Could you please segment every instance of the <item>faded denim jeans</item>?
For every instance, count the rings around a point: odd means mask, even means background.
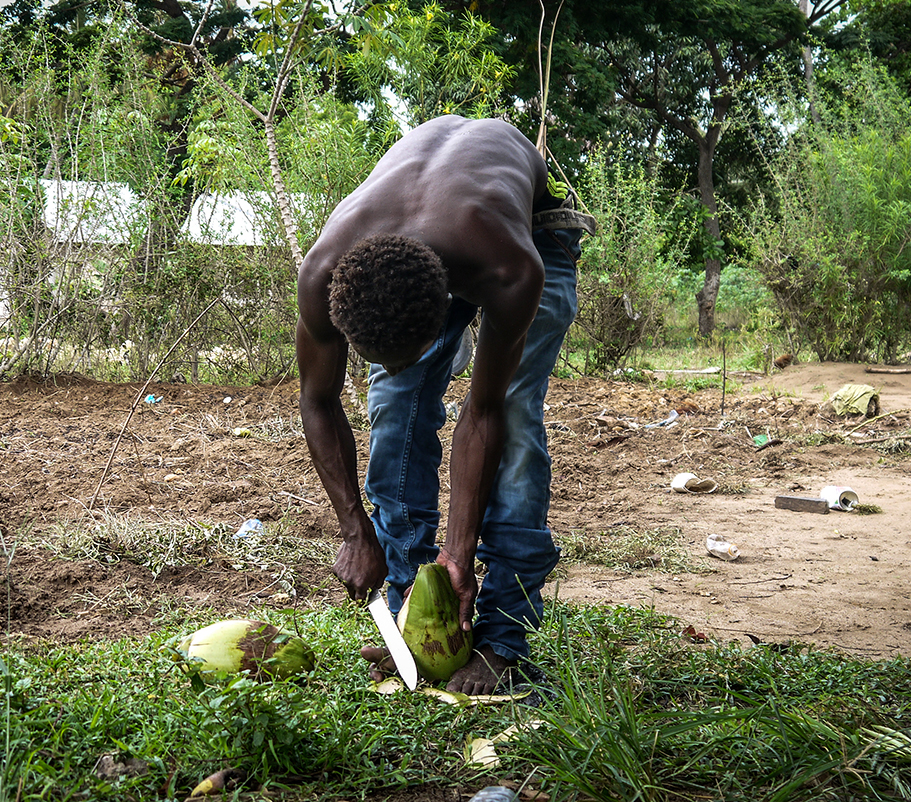
[[[537,314],[529,330],[522,358],[505,398],[506,442],[481,529],[477,557],[487,568],[476,604],[474,648],[490,645],[497,654],[508,659],[527,657],[526,629],[538,627],[543,611],[541,588],[560,557],[546,522],[550,499],[551,466],[543,418],[544,397],[565,335],[577,312],[575,263],[580,253],[581,230],[535,230],[533,239],[545,265],[545,285]],[[368,408],[371,426],[369,460],[365,490],[373,506],[372,519],[387,558],[390,608],[396,614],[420,564],[435,561],[437,554],[439,479],[442,449],[438,434],[447,417],[442,398],[451,379],[451,367],[464,330],[478,312],[476,307],[456,297],[436,343],[414,365],[392,377],[379,365],[370,366]]]

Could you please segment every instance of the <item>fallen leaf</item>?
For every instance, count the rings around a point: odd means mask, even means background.
[[[239,787],[247,778],[247,773],[241,769],[233,769],[229,768],[214,773],[205,779],[194,788],[190,795],[191,798],[195,797],[211,795],[225,791],[230,791]]]
[[[484,768],[492,768],[498,766],[500,761],[492,740],[487,738],[475,738],[466,743],[465,756],[465,760],[468,765]]]
[[[696,643],[706,643],[708,639],[706,635],[702,632],[697,632],[695,628],[691,625],[689,625],[683,630],[682,634],[693,642]]]

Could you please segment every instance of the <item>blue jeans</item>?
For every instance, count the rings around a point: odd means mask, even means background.
[[[527,656],[526,628],[538,628],[543,611],[541,588],[560,557],[546,522],[550,498],[551,465],[543,419],[543,406],[549,380],[566,333],[577,311],[575,263],[580,255],[581,230],[534,231],[534,243],[545,264],[545,284],[538,312],[528,333],[522,359],[505,397],[506,441],[481,529],[477,557],[487,568],[475,607],[474,648],[488,645],[503,658],[514,659]],[[392,377],[379,365],[370,366],[368,408],[371,424],[370,453],[365,490],[373,508],[372,519],[387,558],[389,608],[396,614],[420,564],[437,559],[436,535],[439,523],[439,469],[443,452],[438,434],[447,417],[442,398],[451,379],[451,366],[463,332],[478,312],[476,307],[456,297],[436,342],[415,365]]]

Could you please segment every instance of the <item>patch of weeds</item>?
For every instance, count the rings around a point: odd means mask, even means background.
[[[681,641],[679,627],[637,627],[636,622],[652,616],[648,611],[627,611],[625,621],[608,621],[604,607],[587,610],[583,624],[576,612],[555,604],[535,647],[555,691],[536,715],[542,724],[516,741],[513,750],[521,762],[538,768],[547,781],[544,789],[555,799],[585,798],[597,802],[624,800],[734,799],[752,802],[906,798],[911,778],[911,742],[904,724],[911,695],[906,658],[872,664],[812,648],[778,651],[761,647],[745,649],[738,643],[695,646]],[[618,643],[635,644],[641,648],[618,648]]]
[[[360,799],[426,783],[449,787],[477,782],[477,769],[464,764],[463,749],[470,735],[501,732],[516,721],[516,707],[505,705],[463,708],[404,691],[389,697],[371,691],[365,662],[356,657],[360,645],[377,633],[366,608],[351,603],[299,615],[290,623],[274,612],[266,620],[299,633],[315,650],[318,664],[310,675],[285,681],[257,682],[244,675],[207,678],[200,684],[184,673],[168,647],[187,627],[155,633],[144,639],[98,640],[64,647],[51,643],[37,644],[27,653],[3,654],[13,692],[5,695],[11,708],[9,742],[18,758],[0,769],[4,789],[24,787],[23,801],[47,797],[46,788],[73,789],[68,797],[98,800],[185,798],[202,778],[226,766],[243,769],[261,789],[257,799],[272,798],[280,787],[293,788],[295,799]],[[100,779],[94,774],[100,755],[109,754],[119,761],[134,758],[148,769],[142,775]]]
[[[614,370],[611,374],[611,379],[617,382],[640,383],[649,383],[653,381],[653,375],[647,368],[631,367],[625,367]]]
[[[883,512],[883,509],[878,505],[867,503],[859,503],[851,506],[851,511],[861,515],[879,514]]]
[[[733,479],[727,480],[722,479],[718,483],[715,493],[718,495],[726,495],[741,496],[749,494],[752,489],[751,484],[746,481]]]
[[[686,544],[682,542],[680,529],[670,527],[661,527],[653,529],[639,529],[622,525],[609,531],[596,534],[573,530],[558,539],[562,550],[562,560],[566,563],[580,563],[604,566],[619,571],[630,571],[653,568],[666,573],[704,573],[712,571],[704,561],[694,559]]]
[[[521,734],[497,749],[502,762],[495,777],[535,777],[552,799],[629,800],[735,799],[750,802],[908,798],[895,790],[911,784],[907,719],[911,704],[911,666],[904,658],[874,664],[811,648],[782,651],[713,641],[697,645],[680,638],[680,623],[653,610],[616,605],[572,605],[552,600],[539,631],[530,635],[531,654],[549,689],[538,709],[511,704],[459,707],[403,691],[388,697],[372,691],[357,650],[366,641],[377,643],[377,630],[363,605],[348,603],[297,613],[253,609],[250,614],[299,634],[314,648],[318,665],[308,677],[263,684],[242,675],[192,684],[166,646],[197,623],[179,620],[175,605],[172,625],[143,639],[96,639],[68,645],[30,641],[27,650],[9,641],[0,661],[0,686],[5,689],[6,765],[0,765],[3,790],[23,788],[22,801],[49,798],[48,789],[66,788],[68,798],[111,799],[185,798],[200,779],[225,766],[243,768],[260,788],[256,798],[274,798],[289,789],[295,799],[362,799],[426,785],[462,790],[487,786],[494,777],[464,763],[465,742],[481,734],[492,737],[516,723]],[[102,754],[140,761],[149,769],[142,776],[101,779],[94,772]],[[522,726],[531,718],[539,728]]]
[[[219,615],[213,607],[203,607],[187,606],[185,598],[169,595],[159,595],[155,601],[156,611],[152,623],[157,627],[165,629],[183,628],[187,630],[193,630],[201,628],[218,620]]]
[[[795,437],[799,444],[808,447],[813,447],[836,444],[841,445],[851,442],[842,434],[837,432],[831,432],[815,431],[806,433],[803,437]]]
[[[668,373],[656,385],[665,389],[680,389],[693,393],[708,389],[722,389],[723,377],[721,373],[707,374],[672,374]],[[733,393],[737,391],[740,385],[729,376],[725,385],[726,392]]]
[[[336,547],[332,542],[291,535],[282,521],[268,524],[260,531],[238,536],[228,524],[178,518],[150,521],[137,520],[124,515],[106,514],[99,520],[87,519],[53,525],[42,544],[57,555],[73,559],[88,559],[110,563],[125,559],[147,567],[157,576],[165,567],[186,566],[204,567],[217,560],[228,563],[236,570],[259,570],[276,572],[276,581],[287,593],[293,589],[293,579],[288,564],[310,562],[328,566],[334,562]]]
[[[293,416],[288,418],[278,415],[264,421],[252,428],[253,432],[269,442],[277,442],[287,440],[300,440],[304,439],[304,433],[299,421],[299,415],[297,421]]]
[[[769,401],[773,403],[779,398],[800,398],[801,394],[796,390],[776,387],[769,385],[755,384],[752,390],[754,395],[765,395],[769,396]]]
[[[132,615],[145,613],[152,605],[152,601],[140,595],[135,589],[124,583],[123,585],[112,589],[100,597],[90,590],[76,594],[72,597],[85,605],[85,610],[97,613],[104,612],[112,617],[126,619]]]
[[[881,443],[876,443],[874,446],[875,450],[883,454],[892,455],[901,455],[911,453],[911,441],[906,438],[891,439]]]

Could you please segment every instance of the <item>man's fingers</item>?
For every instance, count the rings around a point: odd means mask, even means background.
[[[473,607],[474,607],[473,602],[462,602],[460,605],[460,614],[461,628],[465,631],[469,631],[472,629]]]
[[[339,570],[333,567],[330,572],[338,579],[345,588],[350,598],[355,601],[364,601],[368,598],[371,588],[364,588],[354,581],[346,581],[340,574]]]

